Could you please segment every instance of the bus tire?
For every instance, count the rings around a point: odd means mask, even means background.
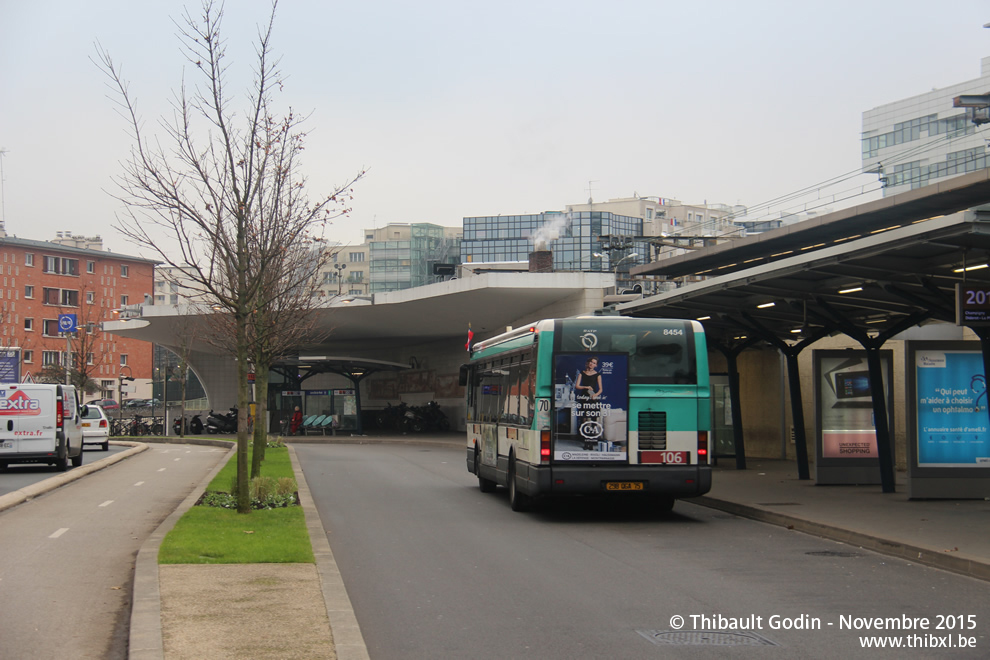
[[[495,481],[482,477],[480,473],[480,453],[476,445],[474,453],[474,472],[478,477],[480,491],[484,493],[490,493],[495,491],[497,487],[497,483]]]
[[[520,512],[528,510],[531,505],[531,498],[527,495],[519,492],[516,481],[515,461],[514,457],[510,457],[508,476],[508,481],[509,499],[510,507],[513,511]]]

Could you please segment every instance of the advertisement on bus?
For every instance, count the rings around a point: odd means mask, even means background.
[[[626,461],[628,457],[628,355],[623,353],[560,353],[555,356],[554,376],[555,416],[555,437],[554,460],[559,461]]]

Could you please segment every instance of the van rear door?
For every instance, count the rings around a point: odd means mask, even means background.
[[[55,389],[50,387],[10,386],[0,384],[0,459],[6,454],[16,454],[53,451],[53,440],[55,436],[55,422],[51,413],[55,410]]]

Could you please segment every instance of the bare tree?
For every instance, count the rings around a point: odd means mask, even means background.
[[[267,441],[267,429],[263,422],[267,415],[269,370],[276,361],[294,353],[302,340],[317,341],[325,335],[316,329],[316,313],[320,307],[318,272],[332,259],[332,252],[318,247],[309,249],[301,245],[285,251],[282,259],[275,260],[266,274],[272,282],[287,281],[297,283],[293,288],[264,306],[260,306],[252,318],[249,330],[252,360],[255,368],[256,420],[254,428],[254,449],[252,455],[251,476],[258,476]]]
[[[288,254],[298,254],[297,247],[319,245],[329,221],[347,210],[342,208],[361,172],[317,202],[308,201],[298,160],[305,135],[300,129],[301,119],[290,110],[283,116],[273,110],[273,94],[282,88],[282,77],[270,50],[277,2],[265,26],[258,31],[254,77],[245,112],[233,111],[234,99],[226,90],[225,40],[221,35],[223,8],[210,0],[204,0],[200,16],[194,17],[187,12],[178,26],[186,56],[203,82],[190,91],[183,84],[174,101],[174,117],[162,123],[165,140],[146,134],[127,84],[108,52],[98,47],[99,63],[110,79],[135,141],[119,184],[128,213],[117,221],[118,227],[133,243],[151,249],[170,265],[184,268],[193,286],[231,319],[232,335],[223,341],[236,360],[238,421],[237,482],[238,512],[249,513],[247,420],[252,317],[298,286],[296,281],[272,281],[265,269],[274,268]],[[160,234],[172,238],[169,246]]]

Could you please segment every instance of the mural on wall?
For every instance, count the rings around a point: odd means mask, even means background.
[[[385,400],[397,398],[397,381],[394,375],[390,374],[385,377],[372,379],[368,383],[368,391],[370,399]]]
[[[415,371],[411,370],[398,373],[398,393],[426,393],[434,391],[436,378],[435,372],[431,370],[421,370]]]
[[[453,399],[463,399],[465,395],[465,387],[459,385],[459,374],[436,376],[435,395],[436,398]]]

